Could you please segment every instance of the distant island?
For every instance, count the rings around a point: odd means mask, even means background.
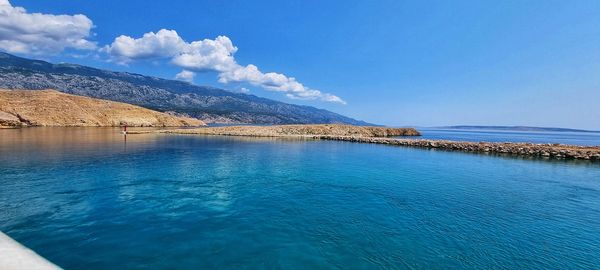
[[[457,125],[455,126],[447,126],[437,127],[435,128],[447,129],[451,129],[474,130],[488,130],[511,131],[521,131],[544,132],[581,132],[596,133],[600,133],[600,131],[596,131],[577,129],[564,128],[550,127],[544,127],[522,126],[488,126],[466,125]]]

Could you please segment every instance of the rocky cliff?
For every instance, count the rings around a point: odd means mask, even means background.
[[[202,121],[192,118],[175,116],[123,103],[97,99],[67,94],[52,90],[29,91],[25,90],[0,90],[0,126],[9,127],[32,126],[117,126],[125,124],[129,126],[200,126],[205,125]]]

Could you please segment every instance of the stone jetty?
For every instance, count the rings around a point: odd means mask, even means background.
[[[259,126],[232,126],[208,127],[185,129],[174,129],[151,131],[131,131],[127,134],[154,133],[198,134],[208,135],[245,136],[258,137],[287,137],[300,136],[321,135],[342,136],[365,137],[379,137],[402,136],[418,136],[422,135],[414,128],[395,128],[375,126],[359,126],[340,124],[305,124],[303,125],[281,125]]]
[[[310,136],[315,139],[343,141],[366,143],[382,144],[413,147],[441,149],[468,152],[515,155],[518,156],[527,156],[551,159],[575,159],[596,161],[600,161],[600,146],[579,146],[556,144],[511,143],[483,142],[467,142],[439,140],[407,139],[367,137],[343,136],[335,136],[323,135],[321,136]]]
[[[159,133],[237,136],[262,137],[279,137],[305,139],[328,140],[392,145],[468,152],[522,156],[549,159],[573,159],[600,162],[600,146],[581,146],[554,144],[512,143],[486,142],[472,142],[437,140],[393,138],[399,136],[420,136],[419,132],[412,128],[396,128],[326,124],[324,125],[289,125],[267,126],[240,126],[212,127],[188,129],[179,129],[146,131],[131,131],[127,134]]]

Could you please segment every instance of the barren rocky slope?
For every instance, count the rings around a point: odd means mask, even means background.
[[[125,124],[132,126],[200,126],[205,125],[202,121],[192,118],[171,115],[128,104],[79,96],[67,94],[52,90],[29,91],[25,90],[0,90],[0,125],[5,127],[32,126],[117,126]]]

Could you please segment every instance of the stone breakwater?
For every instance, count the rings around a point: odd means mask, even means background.
[[[574,159],[600,162],[600,146],[591,147],[555,144],[509,143],[475,142],[448,141],[444,140],[408,139],[389,138],[395,136],[420,136],[419,132],[411,128],[366,127],[330,124],[324,125],[291,125],[269,126],[237,126],[163,130],[145,131],[129,131],[128,134],[160,133],[177,134],[217,135],[230,136],[263,137],[272,137],[306,139],[330,140],[403,146],[480,153],[498,154],[544,158],[549,159]]]
[[[367,137],[413,136],[420,136],[420,134],[415,128],[395,128],[371,126],[358,126],[338,124],[308,124],[306,125],[283,125],[261,126],[235,126],[213,127],[208,127],[188,129],[179,129],[152,131],[130,131],[129,134],[152,133],[166,133],[189,134],[217,135],[236,136],[269,137],[286,137],[319,135],[340,136]]]
[[[571,159],[588,160],[600,162],[600,146],[592,147],[578,146],[555,144],[512,143],[471,142],[448,141],[442,140],[421,140],[367,137],[343,136],[334,136],[325,135],[321,136],[309,136],[314,139],[343,141],[382,144],[413,147],[428,148],[481,153],[504,154],[519,156],[527,156],[551,159]]]

